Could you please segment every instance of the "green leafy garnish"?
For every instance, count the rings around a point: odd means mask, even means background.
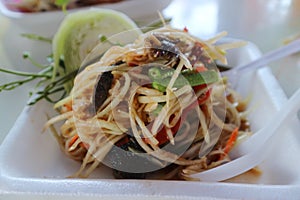
[[[47,38],[39,35],[33,34],[28,34],[25,33],[21,34],[21,36],[29,39],[34,40],[46,42],[51,44],[52,43],[52,39],[51,38]]]
[[[26,77],[25,79],[20,80],[0,85],[0,92],[4,90],[12,90],[19,86],[23,85],[23,84],[31,81],[37,79],[47,79],[51,78],[52,74],[51,73],[52,69],[48,68],[44,68],[46,69],[36,74],[34,73],[22,72],[20,71],[8,70],[1,68],[0,67],[0,72],[2,72],[10,74],[19,76]]]
[[[69,4],[70,0],[55,0],[55,5],[62,7],[62,9],[65,13],[67,10],[67,5]]]

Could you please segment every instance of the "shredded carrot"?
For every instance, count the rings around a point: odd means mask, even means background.
[[[64,107],[68,110],[66,111],[71,111],[72,109],[72,103],[73,102],[64,104]]]
[[[233,147],[237,139],[238,134],[239,130],[239,127],[236,127],[232,132],[229,139],[228,140],[224,148],[224,153],[228,154]]]
[[[74,135],[71,139],[70,144],[69,142],[69,147],[71,147],[76,141],[79,137],[77,133],[76,135]],[[81,142],[79,144],[80,147],[87,149],[89,148],[89,145],[85,143]]]
[[[69,148],[70,147],[75,143],[79,136],[77,135],[79,134],[77,134],[73,136],[69,144]]]

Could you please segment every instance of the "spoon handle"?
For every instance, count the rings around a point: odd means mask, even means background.
[[[244,148],[241,156],[227,163],[203,172],[197,173],[192,175],[193,178],[197,178],[203,181],[213,182],[226,180],[235,176],[243,173],[256,166],[262,162],[268,154],[270,149],[270,145],[265,145],[265,143],[269,141],[270,137],[274,135],[277,131],[279,127],[283,125],[287,120],[292,120],[294,116],[300,108],[300,89],[298,89],[282,108],[280,112],[274,116],[267,127],[270,127],[276,121],[277,125],[275,130],[268,130],[264,127],[260,133],[260,135],[251,140],[251,137],[248,141],[247,147]],[[242,142],[242,148],[244,145]]]
[[[255,70],[268,64],[271,62],[282,58],[297,52],[300,51],[300,39],[298,39],[294,41],[277,49],[276,49],[265,54],[257,59],[246,64],[235,67],[230,70],[221,73],[225,76],[235,76],[242,72],[246,70]]]
[[[254,150],[252,149],[255,148],[263,148],[264,144],[266,144],[282,125],[287,123],[288,120],[292,120],[296,115],[300,108],[300,87],[290,98],[287,102],[283,104],[280,110],[265,127],[260,130],[250,137],[250,138],[238,145],[233,149],[232,150],[230,154],[233,157],[235,157],[247,154]]]

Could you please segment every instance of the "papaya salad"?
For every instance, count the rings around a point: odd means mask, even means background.
[[[138,28],[133,21],[124,15],[110,10],[99,9],[70,14],[62,23],[52,41],[53,53],[50,65],[35,76],[27,73],[18,73],[0,69],[3,72],[30,77],[28,79],[3,85],[0,90],[9,90],[31,80],[40,79],[38,86],[48,84],[39,91],[30,105],[44,99],[53,103],[57,114],[50,117],[45,126],[55,137],[61,149],[68,157],[81,163],[77,172],[70,172],[70,177],[88,177],[102,165],[111,169],[114,177],[118,178],[194,180],[191,175],[216,167],[231,161],[229,153],[239,139],[251,131],[247,115],[247,103],[230,85],[220,72],[221,66],[227,65],[226,50],[239,47],[246,43],[238,41],[226,43],[220,41],[227,33],[223,32],[205,41],[190,34],[187,28],[177,29],[165,24],[159,27]],[[63,92],[63,96],[56,101],[49,97],[58,92]]]
[[[240,47],[240,43],[219,44],[215,43],[227,33],[222,33],[208,40],[202,40],[191,35],[187,29],[179,30],[166,25],[165,26],[143,33],[132,43],[124,45],[113,45],[103,54],[99,51],[99,59],[82,68],[75,78],[73,87],[69,95],[53,106],[60,113],[48,121],[45,128],[51,127],[63,151],[70,157],[81,162],[81,168],[71,177],[88,177],[98,166],[103,164],[111,168],[116,178],[144,178],[177,179],[191,180],[190,175],[218,166],[230,161],[229,153],[238,137],[250,131],[250,127],[245,113],[246,109],[245,102],[229,85],[219,72],[216,61],[226,64],[226,49]],[[58,131],[53,128],[55,124],[60,124]]]

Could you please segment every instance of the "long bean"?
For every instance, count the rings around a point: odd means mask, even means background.
[[[183,87],[183,86],[188,84],[192,86],[196,86],[206,84],[210,84],[218,81],[219,77],[216,71],[212,70],[206,70],[208,71],[199,72],[190,70],[186,69],[188,70],[183,70],[176,80],[174,84],[174,87],[179,88]],[[174,73],[174,69],[170,68],[171,69],[163,69],[160,67],[153,67],[149,69],[148,74],[150,78],[152,81],[152,86],[156,89],[160,91],[164,92]]]

